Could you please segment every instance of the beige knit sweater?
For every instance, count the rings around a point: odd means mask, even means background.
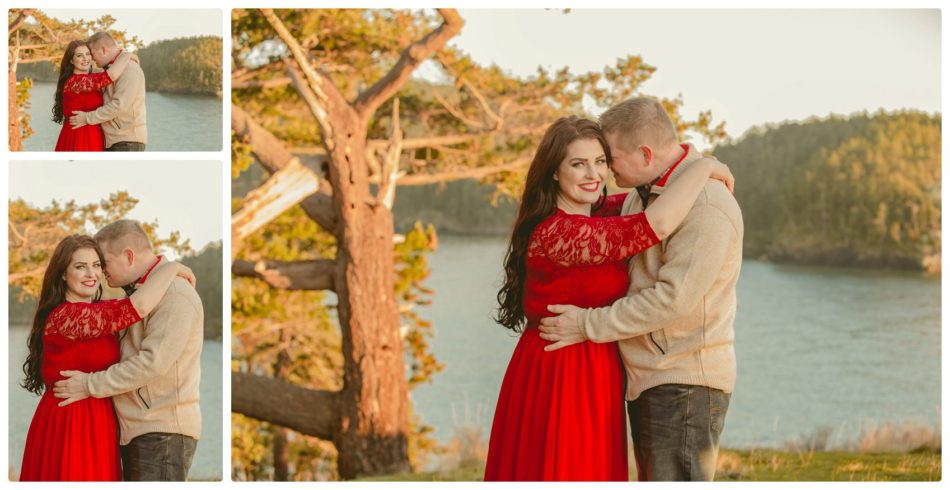
[[[627,400],[634,400],[645,390],[663,384],[685,384],[711,387],[731,393],[735,386],[736,367],[733,324],[737,308],[736,287],[742,260],[743,223],[740,209],[732,194],[720,182],[710,182],[705,187],[681,226],[661,243],[632,258],[629,264],[631,283],[627,296],[614,302],[612,306],[585,310],[583,327],[588,338],[596,342],[617,341],[627,374]],[[687,157],[673,170],[666,187],[703,155],[690,145]],[[641,212],[643,208],[639,195],[633,190],[626,198],[622,211],[623,215]],[[651,202],[665,187],[653,186]]]
[[[145,80],[144,73],[138,63],[128,63],[121,76],[103,90],[104,104],[94,111],[85,113],[86,124],[101,124],[105,138],[105,144],[107,148],[118,142],[132,142],[147,143],[145,96]]]
[[[112,396],[118,417],[120,430],[120,444],[124,446],[137,436],[151,432],[160,432],[182,434],[198,439],[201,432],[201,415],[199,404],[200,359],[203,341],[203,308],[196,290],[182,278],[176,278],[155,309],[142,320],[125,331],[120,343],[121,361],[106,370],[90,374],[87,385],[89,393],[98,398]]]

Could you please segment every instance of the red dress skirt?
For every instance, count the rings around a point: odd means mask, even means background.
[[[74,74],[65,82],[63,94],[63,112],[65,120],[55,147],[55,151],[104,151],[104,135],[100,125],[86,125],[74,130],[68,121],[75,111],[87,112],[96,110],[103,105],[102,89],[112,83],[106,71],[88,74]]]
[[[624,372],[615,343],[595,343],[586,341],[551,352],[542,350],[552,342],[541,339],[537,327],[542,317],[551,316],[545,308],[551,304],[570,304],[582,307],[604,307],[626,294],[629,281],[626,259],[659,242],[642,214],[604,218],[572,215],[559,211],[535,229],[529,248],[524,298],[527,325],[510,360],[499,394],[489,444],[485,480],[520,481],[558,480],[563,481],[628,480],[626,420],[624,401]],[[611,196],[608,206],[614,212],[619,211],[623,196]]]
[[[53,396],[52,385],[62,378],[60,370],[73,370],[92,372],[104,370],[119,360],[119,344],[115,332],[136,323],[140,319],[128,299],[88,303],[63,303],[50,313],[43,338],[42,373],[46,389],[34,414],[27,436],[19,481],[118,481],[122,479],[117,421],[111,398],[87,398],[62,407],[57,406],[61,400]]]

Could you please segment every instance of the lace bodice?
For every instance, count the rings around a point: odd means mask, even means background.
[[[74,74],[67,80],[64,86],[64,93],[71,93],[76,94],[100,91],[113,82],[106,71],[101,72],[84,74]]]
[[[543,256],[564,267],[576,265],[596,265],[628,258],[654,245],[660,241],[655,234],[646,219],[644,213],[624,216],[600,217],[589,217],[581,215],[571,215],[559,210],[556,215],[542,223],[534,232],[528,251],[528,257]]]
[[[113,334],[132,325],[141,319],[132,304],[130,299],[126,298],[119,300],[108,300],[91,303],[81,302],[77,303],[65,302],[51,312],[46,322],[45,331],[47,335],[58,334],[70,339],[85,340]]]

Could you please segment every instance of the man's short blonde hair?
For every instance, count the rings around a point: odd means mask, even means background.
[[[636,97],[624,101],[611,107],[600,116],[600,125],[605,135],[611,135],[620,136],[620,144],[628,151],[632,150],[637,146],[645,144],[654,147],[658,147],[677,142],[678,138],[673,122],[660,101],[653,97]]]
[[[86,42],[90,49],[94,49],[104,45],[107,46],[117,46],[116,42],[111,36],[111,35],[105,32],[97,32],[90,37]]]
[[[145,250],[152,250],[152,244],[147,234],[142,226],[138,221],[127,219],[122,219],[107,225],[98,231],[94,237],[102,250],[107,253],[114,254],[126,248],[129,248],[137,252]]]

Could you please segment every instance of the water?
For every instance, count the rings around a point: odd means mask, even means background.
[[[216,97],[187,95],[177,95],[146,92],[146,106],[148,138],[147,151],[220,151],[222,142],[222,100]],[[56,85],[48,82],[36,82],[31,90],[29,113],[34,134],[23,142],[25,151],[53,151],[62,127],[51,120],[51,115]]]
[[[776,447],[827,428],[833,431],[832,442],[846,443],[868,424],[890,421],[900,423],[910,419],[936,427],[940,408],[940,281],[915,274],[779,265],[746,260],[738,286],[739,307],[735,326],[738,377],[721,442],[727,448]],[[431,276],[426,285],[436,291],[433,304],[420,314],[435,324],[436,334],[431,345],[438,359],[446,364],[445,370],[435,376],[433,383],[413,390],[414,405],[425,423],[436,427],[435,437],[447,442],[456,426],[469,423],[478,425],[487,441],[498,391],[517,338],[490,319],[496,305],[495,296],[501,283],[505,239],[441,237],[438,251],[430,256]]]
[[[222,341],[205,340],[201,356],[200,402],[202,417],[202,434],[189,475],[192,480],[221,480],[223,463],[222,444],[223,431],[222,416]],[[11,474],[18,473],[22,460],[27,431],[34,412],[40,398],[19,387],[22,377],[21,366],[27,355],[26,341],[30,329],[26,326],[12,326],[9,330],[10,348],[9,367],[9,462]]]

